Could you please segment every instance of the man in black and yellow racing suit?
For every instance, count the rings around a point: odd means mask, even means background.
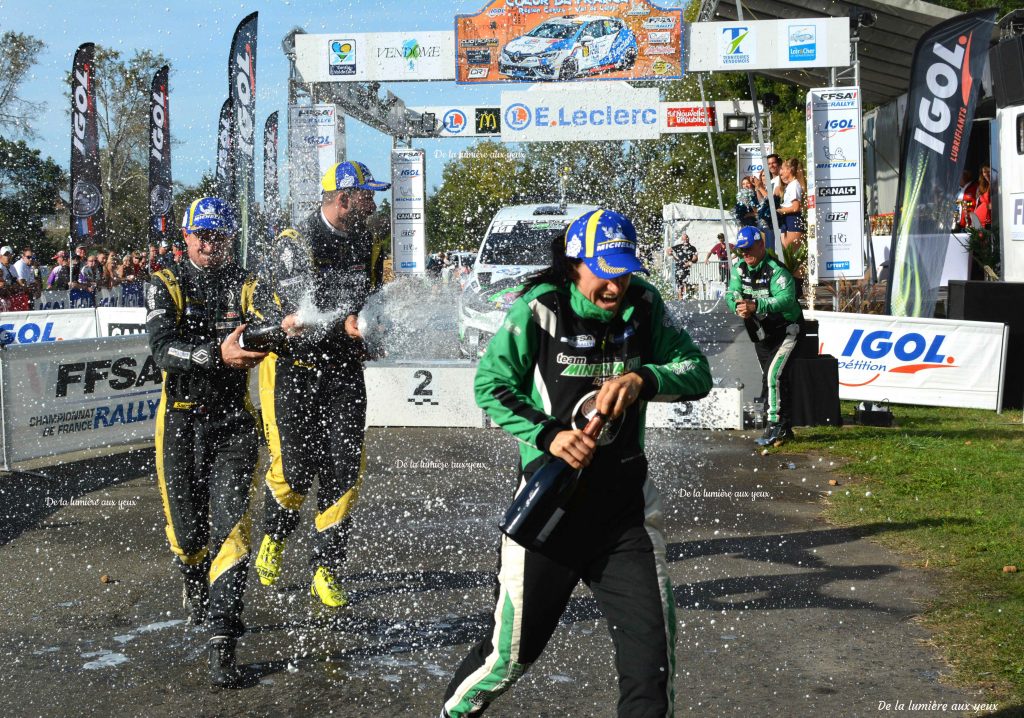
[[[216,197],[204,197],[193,202],[186,212],[182,226],[189,259],[153,273],[146,295],[148,337],[154,360],[164,373],[163,392],[158,412],[155,437],[157,475],[165,512],[167,537],[185,581],[185,592],[193,623],[207,622],[210,634],[209,654],[211,683],[218,686],[239,687],[246,679],[235,663],[235,643],[245,628],[241,618],[250,551],[248,506],[254,483],[258,441],[258,424],[248,394],[248,371],[266,355],[241,349],[239,339],[256,283],[226,256],[235,230],[234,214],[226,202]]]
[[[375,209],[374,194],[391,186],[375,180],[362,162],[342,162],[327,172],[322,179],[322,206],[297,228],[283,231],[275,241],[273,262],[255,294],[256,314],[263,323],[278,324],[291,335],[282,351],[272,353],[260,367],[260,399],[271,462],[266,478],[264,535],[255,566],[262,584],[273,585],[280,576],[286,538],[299,526],[299,510],[317,478],[315,537],[311,558],[313,574],[310,591],[327,607],[346,606],[348,596],[337,580],[345,558],[351,522],[350,513],[358,497],[362,477],[366,394],[363,372],[365,353],[355,317],[369,295],[380,283],[380,263],[375,262],[373,239],[365,223]]]

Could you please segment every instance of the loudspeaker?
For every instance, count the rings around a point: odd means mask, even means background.
[[[1002,108],[1024,104],[1024,36],[1017,36],[1002,41],[991,49],[989,57],[993,88],[997,107]]]
[[[1004,393],[1002,409],[1021,408],[1024,401],[1024,373],[1019,372],[1024,363],[1024,314],[1020,308],[1024,306],[1024,283],[951,280],[949,284],[947,315],[950,319],[996,322],[1005,324],[1009,326],[1006,366],[1004,372]]]

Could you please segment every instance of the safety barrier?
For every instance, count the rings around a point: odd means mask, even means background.
[[[50,310],[76,308],[120,307],[144,307],[144,286],[140,283],[134,291],[127,291],[121,286],[109,289],[101,288],[96,290],[95,294],[90,297],[76,299],[73,303],[70,290],[44,290],[33,304],[35,310]],[[75,297],[82,296],[77,291]]]
[[[150,355],[147,336],[116,336],[111,337],[9,346],[0,353],[0,445],[1,469],[27,469],[152,445],[162,385],[161,373]],[[476,405],[473,393],[474,365],[466,361],[382,362],[371,362],[366,369],[368,404],[367,426],[392,427],[454,427],[481,428],[490,425],[484,414]],[[715,389],[709,397],[699,402],[648,406],[647,423],[648,428],[742,428],[740,389]],[[257,403],[256,372],[251,373],[250,395]]]

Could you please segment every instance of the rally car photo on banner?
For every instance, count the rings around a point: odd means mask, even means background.
[[[568,81],[582,79],[604,79],[631,80],[677,78],[682,76],[682,12],[677,9],[662,9],[644,0],[598,7],[588,0],[536,0],[526,4],[512,0],[495,0],[477,15],[456,16],[457,81],[461,83],[500,82]]]

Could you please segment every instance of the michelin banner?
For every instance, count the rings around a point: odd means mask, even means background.
[[[4,465],[9,466],[44,459],[82,453],[109,453],[111,448],[152,442],[162,387],[162,375],[150,355],[147,338],[143,336],[87,340],[51,345],[12,346],[0,354],[3,381]]]
[[[425,160],[424,151],[419,149],[394,149],[392,153],[391,163],[392,173],[392,245],[393,267],[396,274],[424,273],[425,269],[426,255],[425,210]]]
[[[765,169],[765,164],[760,145],[755,143],[739,143],[737,147],[737,164],[736,187],[740,187],[743,177],[757,176]],[[765,144],[769,155],[775,151],[771,142]],[[769,181],[766,175],[765,182]]]
[[[456,80],[460,83],[567,81],[584,79],[659,80],[682,78],[683,36],[682,10],[661,8],[645,0],[597,3],[592,0],[493,0],[478,14],[457,16],[455,36],[457,56]]]
[[[819,280],[858,279],[863,276],[865,267],[864,204],[860,91],[855,87],[837,87],[809,90],[806,102],[807,174],[808,261],[811,283],[816,285]]]
[[[312,212],[320,207],[321,194],[320,181],[323,174],[338,161],[338,118],[336,105],[331,104],[315,104],[311,106],[288,105],[288,126],[289,194],[291,223],[296,226]]]
[[[942,406],[998,410],[1001,405],[1002,387],[1006,357],[1007,327],[1000,323],[910,318],[844,313],[816,312],[813,317],[819,324],[819,353],[835,356],[839,363],[839,394],[842,399],[878,401],[919,405]]]

